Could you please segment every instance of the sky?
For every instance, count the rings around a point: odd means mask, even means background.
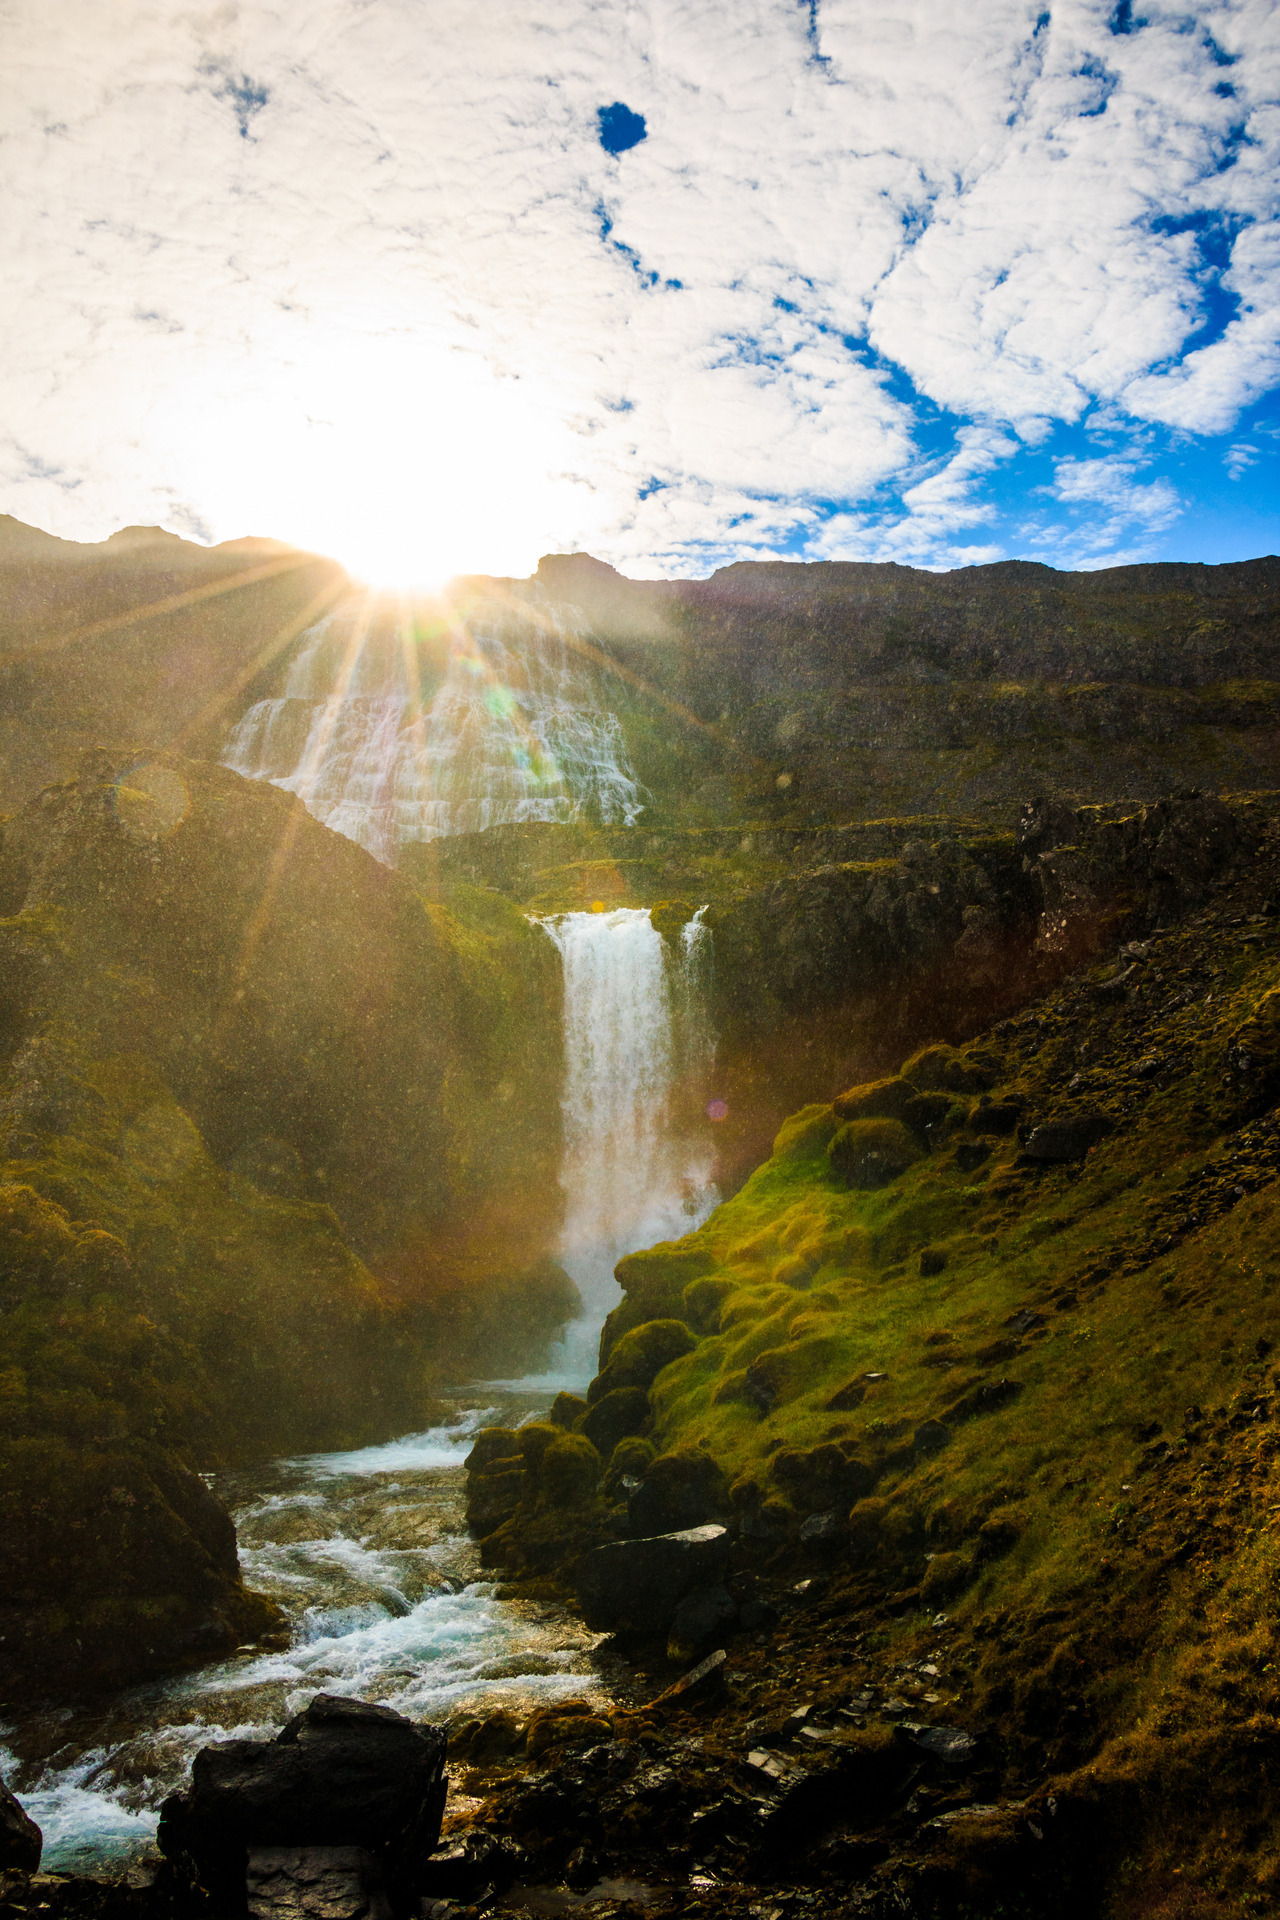
[[[1190,7],[1135,0],[251,0],[0,0],[0,511],[78,541],[153,522],[203,542],[265,534],[334,554],[369,580],[427,585],[457,570],[526,574],[542,552],[586,549],[639,577],[700,576],[738,558],[854,559],[946,569],[1018,556],[1079,569],[1166,558],[1216,562],[1280,551],[1280,4],[1259,0]]]

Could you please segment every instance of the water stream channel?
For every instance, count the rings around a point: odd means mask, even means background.
[[[87,1703],[56,1705],[0,1730],[0,1769],[44,1831],[47,1869],[100,1871],[150,1847],[160,1801],[183,1781],[198,1748],[224,1738],[272,1735],[319,1690],[386,1702],[414,1718],[445,1722],[470,1710],[507,1706],[521,1713],[556,1697],[606,1695],[610,1682],[592,1653],[598,1639],[562,1608],[498,1598],[465,1528],[462,1464],[478,1426],[537,1418],[560,1388],[583,1389],[595,1371],[599,1329],[620,1294],[612,1269],[625,1253],[692,1230],[716,1204],[702,1110],[712,1050],[701,1011],[707,937],[696,914],[677,943],[664,942],[642,907],[559,914],[541,922],[564,962],[564,1228],[560,1258],[582,1294],[583,1315],[529,1378],[477,1384],[446,1397],[447,1423],[360,1451],[286,1459],[212,1478],[236,1520],[246,1584],[278,1601],[292,1627],[286,1651],[244,1650],[222,1663]],[[631,819],[640,802],[617,725],[577,666],[569,613],[549,611],[460,627],[434,690],[417,687],[406,646],[370,647],[358,620],[320,626],[305,638],[281,696],[253,706],[230,739],[227,760],[240,771],[293,788],[320,818],[388,861],[401,843],[508,820],[569,818],[584,806],[602,818]]]

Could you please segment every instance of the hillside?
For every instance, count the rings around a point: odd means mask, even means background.
[[[0,1423],[0,1695],[126,1677],[232,1645],[248,1631],[230,1522],[192,1471],[272,1452],[352,1444],[424,1424],[433,1381],[524,1363],[576,1309],[576,1293],[550,1255],[559,1225],[558,1110],[545,1091],[559,1072],[559,981],[550,947],[500,901],[458,890],[449,911],[310,818],[297,800],[202,761],[101,755],[7,822],[0,847],[0,1306],[6,1331]]]
[[[1280,831],[1261,818],[1200,906],[1117,931],[1105,954],[963,1046],[927,1045],[874,1081],[803,1109],[782,1127],[769,1158],[697,1234],[621,1262],[625,1300],[606,1329],[589,1407],[559,1409],[571,1437],[486,1439],[473,1458],[472,1502],[490,1563],[525,1577],[582,1580],[592,1542],[723,1520],[734,1537],[725,1612],[708,1606],[670,1653],[683,1664],[717,1643],[730,1649],[728,1699],[627,1723],[678,1776],[679,1835],[662,1820],[624,1851],[630,1872],[698,1827],[697,1870],[726,1886],[705,1910],[734,1911],[731,1886],[801,1887],[816,1912],[1197,1914],[1270,1912],[1280,1883],[1280,1844],[1269,1780],[1280,1724],[1275,1604],[1277,1262],[1280,1066]],[[919,1724],[951,1728],[953,1760],[907,1765]],[[666,1624],[656,1639],[632,1631],[633,1655],[661,1681]],[[572,1753],[552,1778],[574,1793]],[[695,1730],[712,1762],[681,1750]]]

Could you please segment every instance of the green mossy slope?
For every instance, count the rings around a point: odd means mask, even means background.
[[[458,886],[447,905],[425,898],[276,790],[200,762],[102,755],[5,825],[0,886],[0,1329],[0,1698],[57,1686],[113,1683],[216,1652],[272,1625],[272,1610],[242,1591],[230,1523],[197,1471],[271,1452],[354,1445],[425,1423],[434,1380],[526,1363],[577,1308],[576,1292],[547,1252],[558,1225],[559,980],[553,949],[508,902]]]
[[[1229,1913],[1268,1912],[1280,1885],[1280,1826],[1273,1816],[1267,1769],[1280,1737],[1280,1446],[1271,1415],[1280,1386],[1280,1051],[1275,1044],[1280,962],[1280,837],[1274,829],[1200,912],[1069,976],[1055,991],[966,1046],[926,1048],[900,1067],[948,1111],[917,1123],[918,1158],[883,1186],[857,1187],[828,1151],[845,1124],[829,1104],[813,1104],[783,1126],[770,1158],[697,1234],[620,1263],[626,1297],[604,1344],[644,1343],[647,1322],[682,1318],[695,1344],[653,1377],[647,1423],[632,1416],[623,1480],[602,1445],[601,1481],[564,1533],[568,1552],[594,1537],[721,1518],[737,1529],[739,1563],[782,1581],[820,1575],[822,1625],[799,1679],[814,1698],[848,1699],[850,1662],[940,1658],[967,1682],[935,1713],[981,1731],[998,1762],[999,1798],[1058,1796],[1110,1877],[1114,1913],[1140,1913],[1184,1871]],[[512,1483],[504,1528],[485,1544],[490,1560],[535,1571],[551,1566],[549,1505]],[[830,1522],[806,1544],[801,1526],[821,1513]],[[883,1087],[839,1103],[884,1105]],[[795,1673],[774,1706],[794,1704]]]

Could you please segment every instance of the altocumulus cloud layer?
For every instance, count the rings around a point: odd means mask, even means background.
[[[1186,7],[1133,0],[810,0],[259,0],[194,7],[129,0],[10,0],[2,6],[6,351],[0,364],[0,509],[77,538],[152,519],[205,538],[270,531],[398,570],[416,541],[431,562],[522,570],[547,547],[586,545],[636,572],[688,572],[763,549],[949,566],[1019,552],[1074,566],[1180,551],[1215,559],[1215,518],[1239,505],[1240,552],[1271,546],[1280,376],[1280,19],[1269,0]]]

